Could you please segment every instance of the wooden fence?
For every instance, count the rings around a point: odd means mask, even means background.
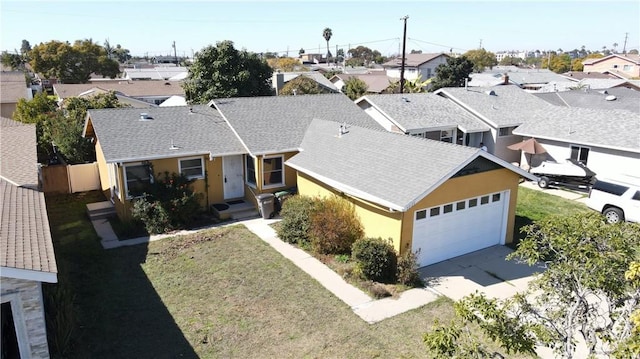
[[[46,193],[54,192],[61,193],[72,193],[96,190],[100,189],[100,181],[97,162],[73,165],[49,165],[41,167],[40,177],[41,181],[42,191]]]

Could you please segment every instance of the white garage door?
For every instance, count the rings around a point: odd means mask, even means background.
[[[509,191],[504,191],[471,198],[439,206],[416,211],[414,215],[413,240],[412,248],[415,253],[419,248],[418,262],[421,266],[425,266],[491,246],[502,243],[506,232],[506,220],[509,197]]]

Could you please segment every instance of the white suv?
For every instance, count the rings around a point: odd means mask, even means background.
[[[588,207],[601,213],[604,215],[608,223],[617,223],[623,221],[636,222],[640,222],[640,177],[622,175],[618,177],[609,179],[597,179],[589,193],[589,197],[586,202]]]

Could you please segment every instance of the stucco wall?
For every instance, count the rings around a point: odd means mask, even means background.
[[[624,73],[632,77],[640,77],[640,66],[639,66],[631,61],[623,59],[616,57],[614,57],[609,59],[600,61],[596,63],[592,64],[585,64],[582,72],[603,72],[611,70],[619,71]],[[624,66],[626,65],[631,67],[628,71],[624,71]],[[617,67],[613,67],[617,65]]]
[[[298,189],[300,194],[312,197],[327,197],[333,195],[338,195],[348,200],[355,205],[355,210],[364,228],[365,236],[370,237],[392,238],[395,249],[400,251],[401,218],[402,214],[399,212],[391,212],[376,205],[354,198],[343,196],[339,192],[308,176],[303,173],[298,173]]]
[[[0,298],[3,303],[10,301],[14,315],[14,322],[20,347],[24,347],[28,354],[33,358],[49,358],[49,354],[46,333],[46,326],[44,314],[44,309],[41,286],[41,282],[2,277],[2,285],[0,289]]]

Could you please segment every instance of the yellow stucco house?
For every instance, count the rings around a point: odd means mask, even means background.
[[[480,149],[387,132],[343,94],[319,95],[236,98],[213,100],[206,106],[154,108],[141,115],[139,109],[89,110],[84,135],[94,139],[103,190],[115,205],[118,215],[125,219],[130,217],[131,190],[152,179],[154,175],[165,171],[185,174],[194,179],[194,189],[203,194],[203,206],[242,201],[257,207],[256,195],[275,192],[295,187],[301,195],[316,196],[339,195],[352,202],[368,236],[391,238],[397,251],[420,250],[419,263],[423,266],[493,245],[512,242],[518,184],[521,177],[535,178],[524,171]]]
[[[418,260],[420,267],[494,245],[510,243],[513,237],[518,184],[521,177],[536,179],[526,172],[480,149],[354,126],[341,129],[330,121],[314,120],[310,126],[301,144],[301,152],[285,163],[298,171],[298,189],[300,194],[312,196],[340,195],[353,203],[363,225],[366,236],[391,238],[396,250],[401,253],[410,250],[419,251]]]

